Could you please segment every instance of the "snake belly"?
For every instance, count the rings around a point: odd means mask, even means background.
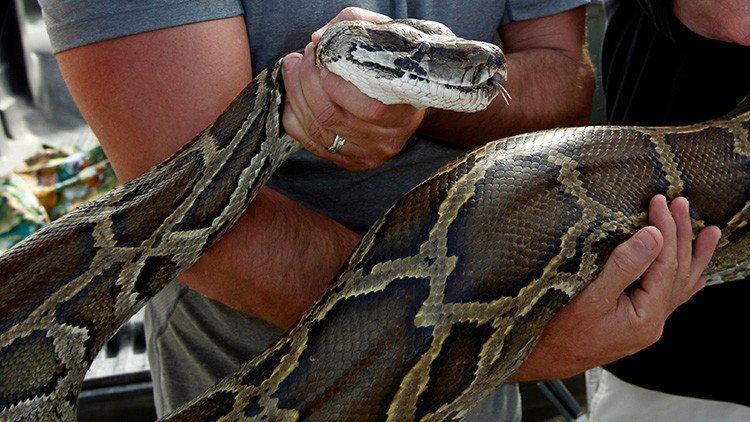
[[[632,128],[618,127],[562,129],[518,136],[486,145],[442,169],[402,199],[367,233],[345,269],[305,317],[270,349],[166,419],[175,420],[414,420],[447,420],[461,417],[474,403],[521,364],[547,321],[578,291],[596,276],[612,247],[645,224],[645,204],[656,192],[689,197],[696,227],[715,224],[723,230],[723,241],[707,277],[713,281],[740,279],[749,273],[747,221],[750,210],[750,111],[747,103],[727,118],[681,128]],[[104,341],[150,297],[191,264],[235,220],[272,171],[299,146],[280,131],[279,116],[283,95],[278,65],[260,75],[210,128],[163,164],[100,199],[51,224],[0,258],[0,420],[74,420],[77,395],[86,370]]]

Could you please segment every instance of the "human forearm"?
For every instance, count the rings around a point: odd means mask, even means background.
[[[502,98],[496,98],[490,106],[481,112],[469,114],[429,109],[419,133],[434,137],[468,148],[475,147],[495,139],[516,134],[553,127],[576,126],[586,124],[590,114],[593,85],[593,72],[587,57],[580,61],[574,60],[562,53],[549,49],[535,49],[507,55],[509,79],[504,85],[513,98],[506,105]]]
[[[338,272],[360,239],[360,235],[329,218],[310,210],[267,188],[263,188],[233,229],[223,237],[201,259],[179,278],[192,288],[211,298],[243,312],[256,316],[282,328],[288,328],[311,306]]]
[[[593,69],[585,48],[585,8],[581,7],[547,17],[525,21],[512,22],[500,28],[507,59],[508,80],[503,84],[512,97],[508,105],[502,98],[496,98],[488,109],[478,113],[468,114],[430,110],[419,132],[469,148],[506,136],[553,127],[582,125],[588,121],[595,82]]]

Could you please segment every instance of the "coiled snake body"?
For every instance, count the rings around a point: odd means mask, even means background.
[[[707,276],[711,282],[741,279],[750,273],[748,223],[750,204],[750,101],[728,116],[703,124],[677,128],[595,127],[553,130],[517,136],[488,144],[445,167],[404,197],[368,232],[341,275],[296,326],[263,354],[168,418],[179,420],[256,419],[260,420],[419,419],[445,420],[459,417],[491,387],[498,385],[522,363],[544,326],[570,298],[596,276],[612,247],[646,223],[645,204],[654,193],[690,198],[695,227],[716,224],[723,230],[723,240]],[[97,352],[118,326],[196,259],[233,222],[276,167],[299,146],[279,128],[283,92],[278,66],[260,74],[212,126],[170,159],[122,187],[50,225],[0,257],[0,420],[72,420],[83,376]],[[429,79],[430,65],[440,68],[442,44],[428,41],[447,34],[424,23],[406,22],[377,27],[345,23],[320,43],[319,62],[354,62],[379,78],[417,87],[439,83]],[[487,102],[498,93],[503,70],[501,53],[485,45],[461,44],[460,71],[442,75],[441,89],[461,102],[469,96]],[[417,29],[397,29],[404,24],[415,24]],[[395,70],[388,67],[390,61],[403,66]]]

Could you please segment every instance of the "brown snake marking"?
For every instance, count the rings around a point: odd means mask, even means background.
[[[522,363],[546,323],[570,298],[596,276],[612,247],[645,224],[645,204],[656,193],[688,196],[695,222],[720,225],[724,240],[707,275],[712,281],[741,279],[750,273],[748,222],[750,215],[750,100],[730,117],[681,128],[595,127],[553,130],[516,136],[485,145],[441,169],[403,198],[367,233],[340,276],[299,323],[267,351],[166,419],[171,420],[295,420],[453,419],[462,416],[470,406],[509,375]],[[101,199],[49,225],[0,258],[0,420],[74,420],[75,403],[85,371],[107,338],[152,295],[187,267],[238,217],[245,205],[283,159],[297,149],[295,142],[279,133],[280,77],[277,67],[261,74],[210,128],[166,162]]]

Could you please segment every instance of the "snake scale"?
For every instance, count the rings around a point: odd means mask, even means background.
[[[596,275],[613,247],[646,223],[646,201],[656,193],[689,197],[695,228],[715,223],[722,229],[722,243],[706,276],[713,282],[741,279],[750,273],[748,221],[750,207],[750,101],[746,102],[727,116],[706,123],[677,128],[593,127],[551,130],[517,136],[486,144],[443,168],[396,203],[365,236],[339,277],[300,322],[262,355],[166,418],[170,420],[347,420],[448,420],[461,417],[475,401],[501,382],[521,364],[548,320]],[[279,126],[283,89],[278,65],[259,74],[212,126],[168,160],[133,181],[44,228],[0,257],[0,420],[73,420],[83,375],[101,347],[123,321],[187,267],[231,225],[277,166],[299,147]],[[500,50],[449,38],[453,35],[420,22],[406,21],[376,27],[345,22],[321,40],[317,60],[363,67],[365,73],[396,84],[398,93],[421,85],[448,96],[438,103],[470,97],[486,102],[499,92],[504,70]],[[442,70],[444,56],[458,57],[460,61]],[[360,87],[365,92],[389,89]]]

